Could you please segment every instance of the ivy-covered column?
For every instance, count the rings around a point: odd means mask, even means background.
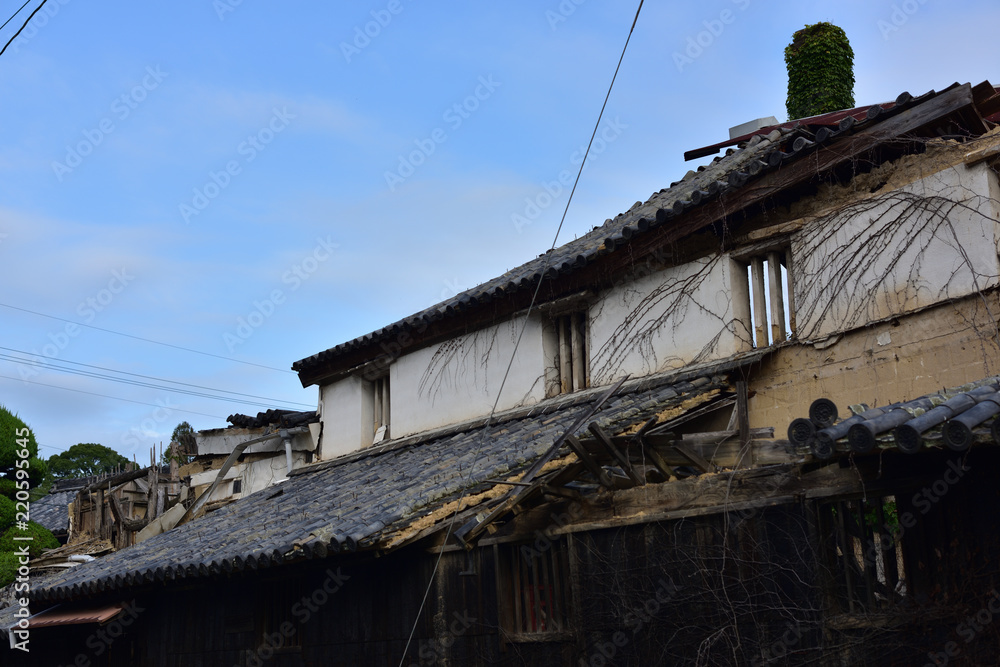
[[[854,54],[844,30],[830,23],[820,22],[796,31],[791,44],[787,46],[784,53],[788,76],[788,91],[786,106],[789,119],[797,119],[854,107],[853,85],[855,81],[853,71]]]

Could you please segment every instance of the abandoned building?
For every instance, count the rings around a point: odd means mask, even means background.
[[[222,484],[232,500],[159,535],[40,581],[30,591],[30,654],[5,649],[4,664],[201,665],[846,665],[994,664],[1000,662],[1000,490],[991,478],[1000,461],[1000,216],[1000,94],[985,82],[762,128],[688,155],[725,154],[579,238],[421,313],[294,363],[303,385],[319,387],[318,423],[294,426],[263,422],[224,452],[232,466],[254,441],[288,464],[253,491],[235,493],[226,470],[201,480],[206,501]],[[24,639],[12,610],[1,611],[12,647]]]

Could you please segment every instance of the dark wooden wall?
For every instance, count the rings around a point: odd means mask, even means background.
[[[576,533],[571,536],[531,537],[531,547],[568,550],[570,598],[566,632],[544,636],[516,636],[499,610],[509,604],[496,581],[506,545],[483,546],[470,553],[446,552],[421,614],[417,615],[437,556],[415,546],[381,558],[336,557],[324,562],[267,569],[228,578],[133,593],[142,611],[134,624],[98,656],[88,643],[96,626],[34,630],[30,662],[4,649],[3,664],[143,665],[151,667],[379,665],[397,667],[415,618],[415,637],[402,665],[764,665],[923,665],[955,643],[948,664],[996,664],[1000,651],[1000,612],[970,636],[960,624],[987,607],[1000,584],[1000,457],[997,450],[981,448],[964,457],[965,474],[927,507],[912,500],[914,494],[933,485],[956,454],[913,457],[893,462],[895,481],[884,475],[877,483],[883,494],[894,489],[899,514],[910,512],[918,521],[902,538],[907,594],[893,601],[880,599],[844,614],[843,555],[830,545],[837,540],[817,517],[829,499],[803,499],[769,508]],[[296,604],[313,595],[314,611]]]

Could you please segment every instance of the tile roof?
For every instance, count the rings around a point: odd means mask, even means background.
[[[471,494],[498,487],[490,479],[517,474],[546,452],[578,416],[590,410],[601,390],[588,390],[499,415],[485,432],[481,426],[442,430],[296,470],[286,481],[241,499],[199,519],[115,553],[47,579],[34,588],[33,599],[58,600],[164,580],[199,577],[317,557],[342,550],[386,549],[390,540],[399,545],[399,533],[435,509],[440,510],[466,490]],[[737,361],[629,381],[591,419],[615,435],[668,410],[682,412],[733,391],[728,373],[738,365],[758,361],[762,353],[755,353]]]
[[[719,216],[731,215],[749,204],[745,201],[737,207],[732,199],[736,193],[749,192],[754,203],[775,193],[773,189],[754,187],[765,175],[776,172],[826,147],[858,134],[868,132],[867,141],[858,141],[855,150],[868,150],[882,142],[898,139],[900,135],[882,136],[876,127],[912,109],[913,130],[957,114],[969,133],[985,131],[982,118],[976,110],[966,114],[967,109],[974,104],[985,113],[995,113],[1000,106],[1000,97],[987,81],[975,87],[957,84],[939,93],[933,91],[915,98],[904,92],[890,105],[865,107],[860,119],[846,112],[836,125],[817,128],[811,125],[778,126],[765,136],[756,133],[737,150],[732,150],[656,193],[583,236],[565,244],[495,278],[388,326],[295,362],[291,369],[298,371],[304,384],[314,383],[313,370],[346,354],[373,346],[405,331],[418,330],[430,323],[460,315],[475,307],[521,290],[533,289],[542,278],[550,279],[580,270],[634,238],[658,228],[673,227],[682,236],[697,229],[678,225],[686,215],[711,203],[727,204],[719,209]],[[934,106],[935,118],[916,112],[917,107],[936,100],[948,103]],[[852,154],[846,153],[825,165],[827,169],[851,160]],[[955,132],[955,124],[946,128],[934,126],[935,131]],[[699,229],[718,218],[698,222]]]
[[[830,400],[821,397],[812,403],[809,416],[796,419],[788,426],[788,439],[796,445],[809,448],[814,456],[824,460],[851,453],[865,454],[882,449],[896,449],[912,455],[924,448],[946,447],[956,451],[964,451],[977,442],[994,442],[1000,444],[1000,420],[994,418],[1000,412],[1000,376],[994,376],[961,386],[922,396],[909,401],[873,408],[863,405],[851,406],[849,416],[838,421],[838,410]]]
[[[53,533],[67,533],[69,526],[69,519],[68,506],[77,495],[78,489],[64,491],[52,492],[30,504],[30,518]]]
[[[250,416],[237,413],[229,416],[227,420],[235,428],[257,428],[272,425],[282,425],[286,428],[319,421],[318,411],[297,411],[278,409],[270,409],[265,412],[258,412],[256,416]]]

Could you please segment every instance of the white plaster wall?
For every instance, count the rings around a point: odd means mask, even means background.
[[[807,224],[792,237],[794,292],[799,338],[813,340],[979,291],[997,284],[1000,271],[998,260],[997,208],[995,176],[984,164],[970,168],[959,165],[925,177],[895,191],[883,194]]]
[[[371,445],[373,437],[373,419],[371,411],[371,398],[365,390],[366,381],[359,377],[351,376],[322,387],[320,393],[321,420],[323,425],[319,455],[321,459],[331,459],[367,446]]]
[[[211,495],[210,502],[235,497],[242,497],[267,488],[279,480],[287,477],[287,464],[284,452],[274,456],[249,462],[236,463],[227,473]],[[192,475],[192,486],[212,483],[218,475],[218,469]],[[293,451],[293,469],[306,465],[306,454],[301,451]],[[241,493],[233,494],[233,481],[237,479],[241,480]]]
[[[489,328],[401,356],[390,368],[391,411],[390,426],[392,437],[396,438],[429,429],[488,415],[494,403],[524,319],[520,317],[511,322]],[[527,325],[499,403],[498,411],[534,403],[544,398],[544,374],[546,363],[542,348],[542,325],[534,314]]]
[[[622,284],[604,292],[591,308],[589,340],[591,384],[595,386],[606,385],[626,374],[636,377],[697,362],[727,357],[744,348],[746,343],[737,337],[731,298],[734,281],[734,264],[728,255],[718,255],[659,271]]]
[[[232,452],[241,443],[260,437],[265,433],[263,428],[248,429],[240,428],[228,428],[200,432],[196,435],[196,439],[199,455],[226,455]],[[284,451],[284,445],[280,436],[251,445],[244,450],[245,454]],[[317,445],[310,432],[293,434],[292,441],[293,451],[313,451]]]

